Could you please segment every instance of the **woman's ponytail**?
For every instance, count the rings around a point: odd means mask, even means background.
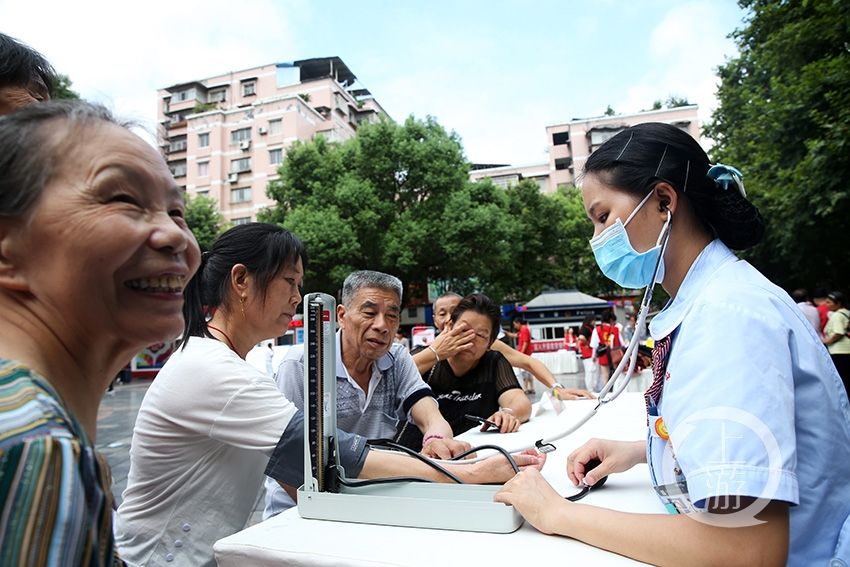
[[[710,167],[702,184],[697,184],[687,196],[691,200],[695,214],[714,231],[715,235],[727,246],[734,250],[745,250],[758,244],[764,236],[765,222],[757,207],[747,200],[743,182],[743,175],[734,167],[718,164]]]
[[[204,310],[203,283],[205,269],[209,262],[210,252],[204,252],[201,256],[201,262],[199,267],[184,289],[184,303],[183,307],[184,329],[181,341],[181,348],[185,348],[190,336],[207,336],[206,314]]]

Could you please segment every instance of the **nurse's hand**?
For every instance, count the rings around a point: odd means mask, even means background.
[[[567,460],[567,474],[572,483],[577,486],[583,481],[588,485],[592,486],[600,479],[612,473],[624,472],[639,463],[646,462],[646,441],[637,441],[631,442],[595,439],[591,439],[582,446],[571,453]],[[585,476],[585,466],[593,458],[602,462]]]
[[[549,484],[543,477],[539,470],[532,468],[527,468],[508,481],[494,497],[494,501],[512,505],[533,527],[542,532],[548,534],[554,533],[557,520],[557,510],[561,507],[570,505]]]

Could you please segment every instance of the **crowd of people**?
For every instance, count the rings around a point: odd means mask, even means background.
[[[187,225],[183,197],[161,155],[103,108],[84,102],[49,102],[56,75],[42,56],[6,35],[0,37],[0,143],[0,563],[14,565],[213,565],[213,543],[245,526],[265,474],[272,489],[265,513],[272,515],[292,504],[292,489],[304,481],[303,353],[294,348],[271,377],[244,360],[254,345],[285,333],[299,303],[309,251],[296,235],[274,224],[250,223],[227,230],[203,255]],[[638,443],[593,439],[570,454],[565,473],[575,483],[595,484],[602,477],[648,462],[651,485],[665,504],[671,504],[669,486],[684,488],[670,514],[633,514],[565,501],[540,473],[546,458],[533,450],[516,455],[518,475],[502,457],[444,465],[464,481],[504,484],[495,500],[512,505],[532,526],[652,564],[804,564],[850,559],[850,475],[850,415],[846,387],[847,308],[841,293],[827,293],[824,302],[831,314],[819,330],[787,294],[734,254],[761,241],[765,224],[744,193],[739,171],[710,163],[699,143],[677,127],[653,122],[627,128],[601,145],[585,162],[582,198],[595,230],[590,245],[602,272],[620,286],[639,289],[660,283],[671,299],[651,321],[653,383],[646,394],[648,437]],[[369,439],[391,437],[428,456],[444,459],[463,454],[470,446],[454,437],[471,426],[494,427],[506,435],[530,419],[531,405],[512,369],[511,356],[536,372],[519,325],[520,350],[502,351],[497,306],[483,294],[438,299],[441,333],[430,347],[411,353],[395,340],[403,302],[403,283],[390,274],[363,270],[346,277],[337,311],[337,375],[340,461],[349,477],[416,476],[436,482],[448,480],[428,465],[404,454],[370,450]],[[181,335],[181,343],[147,391],[133,430],[127,487],[115,512],[109,468],[94,446],[98,405],[109,382],[143,346]],[[619,329],[612,312],[587,321],[573,337],[582,357],[600,370],[587,390],[596,390],[610,378],[625,343],[641,333]],[[737,427],[733,455],[720,440],[733,422],[721,417],[680,434],[691,415],[721,409],[744,413],[770,433],[777,449],[770,455],[751,433]],[[753,524],[723,528],[722,517],[748,508],[761,502]],[[564,388],[544,372],[536,378],[565,397],[591,394]],[[716,483],[719,474],[736,482]]]

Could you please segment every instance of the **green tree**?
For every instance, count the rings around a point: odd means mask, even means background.
[[[592,293],[605,288],[587,243],[592,231],[577,190],[544,196],[536,183],[527,179],[505,189],[487,179],[470,183],[461,144],[455,133],[448,133],[433,119],[418,120],[410,118],[400,125],[387,120],[362,125],[354,138],[333,144],[321,137],[292,145],[279,171],[280,177],[268,185],[268,193],[278,204],[259,213],[260,221],[275,222],[293,231],[306,243],[310,261],[305,277],[305,290],[337,293],[345,276],[354,269],[376,269],[400,276],[409,291],[423,300],[427,284],[460,293],[483,291],[497,301],[526,301],[546,288],[578,287]]]
[[[673,108],[685,106],[689,106],[691,104],[686,97],[681,97],[671,94],[666,100],[664,104],[668,108]]]
[[[68,75],[62,74],[58,74],[56,83],[52,89],[51,96],[54,99],[71,99],[76,100],[81,98],[78,93],[71,89],[72,82]]]
[[[214,241],[227,227],[223,217],[219,211],[216,201],[207,196],[201,195],[193,197],[186,195],[185,217],[187,224],[194,235],[202,251],[209,251]]]
[[[573,186],[560,188],[551,198],[557,203],[559,213],[550,227],[551,234],[556,237],[553,242],[555,262],[555,287],[568,289],[575,288],[590,294],[603,294],[612,292],[614,284],[603,275],[598,267],[588,242],[593,234],[593,225],[586,215],[580,190]]]
[[[705,133],[715,140],[713,159],[738,166],[744,173],[747,191],[768,221],[765,241],[749,254],[750,259],[772,279],[787,288],[822,284],[846,288],[850,282],[848,255],[847,220],[850,216],[849,180],[850,176],[850,14],[846,0],[787,2],[776,0],[742,0],[738,3],[750,13],[745,25],[733,33],[740,55],[720,67],[719,105]]]
[[[268,193],[278,204],[260,214],[260,220],[279,223],[296,233],[307,243],[312,262],[305,279],[308,289],[334,292],[338,289],[345,274],[352,269],[378,269],[396,274],[407,284],[423,290],[427,280],[451,275],[457,260],[450,255],[451,248],[439,244],[445,240],[441,236],[452,216],[444,218],[449,200],[467,189],[468,167],[457,135],[446,132],[434,119],[416,120],[411,117],[400,125],[386,119],[360,126],[356,137],[340,143],[331,143],[319,137],[312,141],[296,143],[289,148],[278,179],[269,184]]]
[[[609,104],[606,109],[604,113],[605,116],[612,116],[616,115],[616,112],[610,104]]]

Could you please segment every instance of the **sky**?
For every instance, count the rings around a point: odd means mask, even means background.
[[[609,105],[618,113],[634,113],[674,94],[700,105],[700,121],[708,121],[716,104],[717,67],[737,53],[729,34],[742,26],[746,14],[732,0],[538,0],[534,1],[466,0],[360,0],[355,2],[291,0],[107,1],[0,0],[0,30],[34,47],[74,83],[72,87],[85,98],[105,104],[122,117],[140,121],[154,132],[158,88],[264,64],[338,55],[395,120],[430,115],[460,136],[468,159],[473,162],[527,165],[547,162],[545,127],[575,118],[601,115]]]

